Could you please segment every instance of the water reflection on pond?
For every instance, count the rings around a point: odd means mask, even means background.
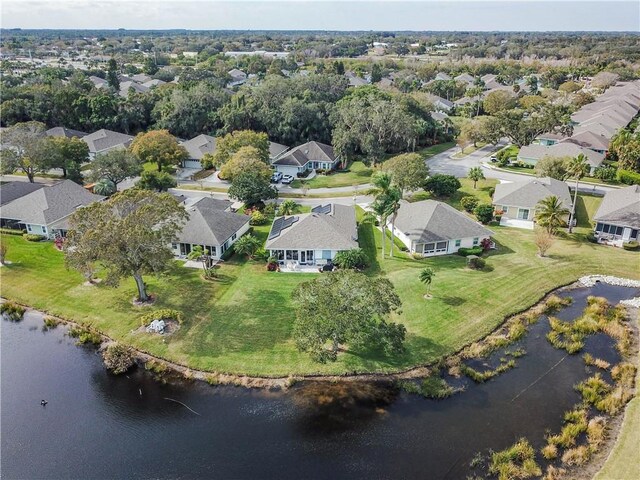
[[[559,428],[563,413],[580,399],[572,386],[589,375],[580,356],[565,356],[565,352],[553,349],[546,340],[547,321],[538,322],[518,345],[528,352],[512,370],[480,386],[466,381],[467,391],[440,402],[405,394],[388,382],[313,382],[297,384],[287,393],[183,382],[162,384],[140,369],[118,378],[107,373],[94,349],[75,346],[62,327],[42,333],[42,320],[30,313],[21,323],[2,322],[2,471],[5,478],[372,478],[466,478],[470,461],[476,452],[504,448],[524,435],[539,449],[546,430]],[[604,296],[613,303],[639,294],[635,289],[599,285],[569,292],[575,302],[556,315],[567,321],[580,315],[589,294]],[[602,333],[588,339],[584,350],[613,363],[619,359],[611,340]],[[43,398],[49,402],[45,408],[39,405]]]

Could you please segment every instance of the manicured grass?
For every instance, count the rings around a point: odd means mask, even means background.
[[[82,275],[64,268],[63,255],[50,243],[30,243],[20,237],[2,236],[8,247],[7,259],[14,263],[0,269],[1,296],[83,323],[90,324],[113,337],[159,356],[200,369],[271,376],[293,374],[395,371],[434,361],[452,353],[492,331],[509,315],[534,304],[548,291],[588,273],[604,273],[637,279],[638,253],[579,241],[575,238],[558,239],[545,259],[537,258],[532,231],[493,227],[499,248],[487,256],[487,268],[481,272],[468,269],[464,258],[456,255],[417,260],[396,249],[394,258],[380,258],[381,234],[369,223],[359,227],[360,246],[371,256],[370,275],[383,274],[391,280],[403,302],[402,313],[393,318],[407,327],[406,352],[391,358],[376,350],[348,350],[340,354],[337,362],[324,365],[314,363],[304,354],[298,352],[291,336],[294,319],[290,294],[300,282],[315,278],[316,274],[266,272],[264,264],[234,257],[219,268],[219,279],[213,282],[202,281],[199,271],[181,267],[178,262],[165,277],[145,277],[151,293],[158,295],[154,307],[135,307],[130,304],[135,292],[134,282],[128,278],[116,289],[104,285],[84,286]],[[185,322],[179,331],[169,337],[133,332],[139,325],[139,316],[151,308],[174,308],[184,312]],[[418,274],[427,265],[436,271],[429,301],[424,298],[425,286],[418,281]],[[264,240],[269,229],[268,225],[255,228],[254,233]],[[477,190],[479,196],[488,195],[484,190]],[[387,237],[387,254],[391,243]]]
[[[426,157],[430,157],[443,152],[455,146],[455,142],[447,142],[445,143],[438,144],[418,150],[416,152]]]
[[[492,203],[490,192],[497,185],[498,181],[494,179],[487,179],[478,181],[475,190],[473,187],[473,181],[466,178],[459,178],[462,187],[450,197],[441,198],[435,197],[428,192],[423,191],[413,194],[409,199],[409,201],[414,202],[428,199],[432,199],[442,201],[451,205],[458,210],[462,210],[460,203],[461,198],[465,196],[475,196],[479,198],[481,203]]]
[[[588,194],[578,193],[576,204],[576,215],[577,225],[573,232],[586,234],[594,229],[590,219],[592,219],[601,203],[603,197]]]
[[[291,185],[294,188],[302,188],[304,183],[309,189],[324,188],[331,188],[365,184],[369,182],[374,169],[365,165],[362,161],[354,161],[349,166],[347,171],[341,171],[333,172],[328,175],[322,174],[318,174],[313,178],[307,181],[303,180],[294,180]]]

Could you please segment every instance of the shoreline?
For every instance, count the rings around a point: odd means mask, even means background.
[[[185,378],[203,381],[213,385],[225,385],[242,386],[247,388],[286,389],[298,382],[307,381],[353,381],[408,380],[422,378],[430,375],[434,365],[445,363],[461,355],[471,345],[482,343],[487,338],[500,332],[514,319],[538,308],[545,302],[548,297],[559,291],[592,286],[599,282],[615,286],[635,288],[640,288],[640,280],[636,280],[604,275],[585,275],[570,283],[559,286],[547,292],[536,302],[530,306],[505,317],[496,328],[483,337],[464,345],[460,349],[429,364],[417,365],[395,372],[346,373],[337,375],[311,374],[296,375],[292,374],[277,377],[257,376],[194,369],[182,364],[156,356],[126,343],[118,341],[98,330],[75,321],[51,314],[24,304],[19,304],[29,311],[54,318],[60,323],[87,329],[99,335],[102,341],[98,348],[108,343],[119,343],[129,348],[138,364],[144,365],[152,361],[162,365],[168,370]],[[631,304],[627,306],[632,308],[636,305]]]

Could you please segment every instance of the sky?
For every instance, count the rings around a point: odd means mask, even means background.
[[[350,0],[284,1],[280,0],[247,1],[178,0],[1,0],[0,5],[0,26],[4,28],[95,29],[173,29],[236,30],[389,30],[448,31],[640,31],[640,1],[570,0],[529,1],[525,0],[432,0],[411,1],[395,0],[380,1]]]

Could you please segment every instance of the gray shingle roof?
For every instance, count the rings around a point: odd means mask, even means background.
[[[585,148],[601,150],[607,150],[609,146],[609,139],[603,135],[598,134],[588,130],[584,130],[573,134],[572,136],[562,140],[562,142],[570,142]]]
[[[22,197],[44,187],[44,184],[17,181],[0,184],[0,205],[5,205],[12,201]],[[5,215],[0,214],[1,218]]]
[[[109,150],[113,148],[120,147],[126,148],[132,141],[135,137],[106,129],[102,129],[87,135],[81,139],[88,144],[90,153],[98,153]]]
[[[566,183],[549,177],[537,178],[524,181],[508,183],[501,183],[496,185],[493,200],[493,204],[498,205],[515,206],[534,209],[539,201],[551,196],[555,196],[559,198],[565,208],[570,208],[572,203],[569,187]]]
[[[621,226],[627,226],[640,229],[640,186],[636,185],[632,185],[624,188],[607,192],[594,217],[595,220],[601,222],[609,222]]]
[[[537,144],[526,145],[521,148],[518,155],[518,159],[537,161],[545,157],[575,157],[582,153],[586,157],[589,164],[593,167],[600,166],[604,160],[604,155],[594,151],[569,142],[561,142],[554,145],[548,146]]]
[[[314,141],[311,141],[293,148],[273,161],[273,165],[285,165],[302,166],[311,161],[315,161],[334,162],[336,158],[333,148],[331,146]]]
[[[182,143],[182,145],[187,151],[191,160],[201,160],[206,153],[214,154],[216,147],[216,142],[215,137],[203,134],[202,134]]]
[[[269,154],[270,158],[275,158],[283,153],[289,149],[289,147],[284,145],[273,142],[269,142]]]
[[[222,201],[205,197],[186,209],[189,216],[188,220],[178,236],[178,241],[182,243],[198,244],[203,245],[222,245],[236,232],[249,222],[250,216],[229,212],[224,209],[229,207]]]
[[[432,200],[426,200],[412,203],[402,201],[395,223],[395,228],[408,237],[412,242],[421,243],[477,237],[482,238],[488,238],[494,233],[468,217],[463,213],[444,203]]]
[[[86,137],[87,133],[76,130],[70,129],[63,127],[53,127],[45,132],[46,135],[52,137],[63,137],[70,138],[74,137],[81,138]]]
[[[330,213],[312,213],[296,215],[297,221],[282,229],[279,234],[273,237],[270,232],[270,237],[266,244],[266,249],[299,249],[322,250],[347,250],[358,247],[355,208],[351,206],[332,204]]]
[[[19,220],[23,223],[42,225],[49,225],[57,222],[71,214],[79,207],[88,205],[94,202],[103,200],[104,197],[93,194],[83,187],[69,180],[65,180],[51,186],[46,186],[13,201],[3,207],[2,212],[3,218]]]

